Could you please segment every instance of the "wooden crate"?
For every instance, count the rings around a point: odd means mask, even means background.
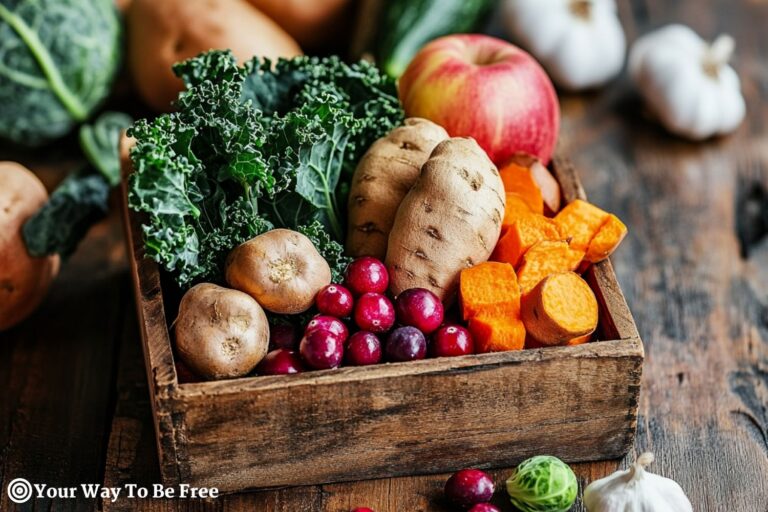
[[[167,486],[181,483],[218,487],[221,492],[449,471],[465,467],[507,467],[535,454],[552,454],[570,462],[621,457],[631,447],[635,434],[644,348],[609,261],[595,265],[585,274],[601,305],[598,341],[578,346],[537,349],[312,372],[289,376],[263,376],[213,382],[179,384],[174,362],[168,324],[175,317],[178,301],[153,261],[145,258],[139,216],[126,209],[125,222],[162,477]],[[557,158],[552,167],[567,200],[586,197],[575,173],[567,162]]]

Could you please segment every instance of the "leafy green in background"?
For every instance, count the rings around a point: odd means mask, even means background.
[[[66,258],[73,253],[91,226],[106,215],[108,208],[109,190],[120,182],[119,153],[118,145],[120,133],[132,124],[132,119],[125,114],[113,112],[105,112],[91,125],[83,125],[80,130],[80,144],[89,164],[67,177],[51,195],[46,204],[23,225],[23,236],[30,254],[36,257],[57,253]]]
[[[345,232],[344,206],[351,176],[357,162],[369,145],[401,122],[403,117],[396,95],[395,83],[368,63],[347,64],[336,58],[299,57],[274,63],[255,59],[239,68],[230,52],[212,51],[175,66],[175,71],[187,84],[177,103],[177,112],[135,123],[130,134],[138,140],[131,154],[135,171],[129,182],[129,207],[149,216],[143,228],[147,254],[172,273],[183,287],[197,280],[219,281],[225,257],[233,247],[275,226],[302,231],[310,237],[337,273],[346,264],[341,243]]]

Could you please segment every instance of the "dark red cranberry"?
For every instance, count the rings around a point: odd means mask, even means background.
[[[350,336],[345,347],[345,360],[347,364],[354,366],[363,366],[381,363],[382,356],[382,352],[380,340],[374,333],[366,331],[358,331]]]
[[[470,332],[464,327],[457,325],[447,325],[438,329],[432,336],[432,342],[430,346],[431,355],[435,357],[446,357],[466,355],[474,353],[474,343]]]
[[[277,324],[273,325],[270,325],[270,337],[269,346],[270,350],[281,348],[288,349],[296,349],[300,338],[296,329],[293,325],[285,324]]]
[[[389,299],[384,295],[377,293],[366,293],[360,296],[355,306],[354,317],[355,322],[360,329],[370,331],[376,333],[382,333],[387,331],[394,325],[395,319],[395,312],[394,307]]]
[[[394,362],[409,361],[421,359],[425,358],[427,350],[427,343],[424,334],[416,328],[411,326],[404,326],[396,329],[390,334],[387,340],[385,348],[387,359]]]
[[[345,287],[339,284],[330,284],[319,291],[315,299],[316,306],[320,313],[340,318],[348,317],[352,312],[354,304],[352,293]]]
[[[305,363],[310,367],[314,369],[328,369],[340,367],[343,357],[343,341],[334,333],[327,330],[315,329],[305,335],[300,344],[300,353]]]
[[[317,315],[310,320],[307,325],[304,332],[305,336],[315,330],[326,330],[335,334],[342,342],[346,340],[349,334],[348,329],[344,323],[344,322],[337,318],[326,315]]]
[[[489,503],[480,503],[482,504],[477,504],[472,507],[468,512],[501,512],[499,508]]]
[[[345,272],[345,285],[356,295],[361,295],[367,293],[385,293],[389,284],[389,278],[387,270],[384,264],[378,259],[369,256],[365,256],[357,259],[349,264]]]
[[[436,330],[442,323],[444,318],[444,310],[443,305],[439,298],[432,292],[423,288],[413,288],[402,292],[396,299],[395,304],[398,321],[402,324],[416,327],[426,335],[430,334]]]
[[[182,360],[178,359],[175,361],[177,376],[179,383],[187,383],[200,382],[202,379],[197,376]]]
[[[450,477],[446,483],[445,488],[445,493],[448,499],[457,505],[466,508],[472,507],[477,504],[489,502],[492,498],[494,491],[494,485],[489,475],[480,470],[474,469],[464,469],[457,472]]]
[[[353,509],[352,512],[375,512],[371,509],[366,507],[360,507]]]
[[[256,368],[257,375],[282,375],[299,373],[306,370],[297,351],[283,348],[279,348],[269,352]]]

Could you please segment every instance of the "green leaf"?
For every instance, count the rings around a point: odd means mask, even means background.
[[[118,112],[104,112],[91,124],[86,124],[81,126],[79,133],[80,146],[90,164],[100,172],[113,187],[121,182],[120,169],[119,141],[121,133],[129,127],[133,121],[131,117],[126,114]]]

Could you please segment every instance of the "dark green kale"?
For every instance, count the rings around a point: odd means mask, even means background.
[[[118,143],[120,135],[133,121],[130,117],[122,113],[105,112],[92,125],[83,125],[80,130],[80,140],[81,148],[89,164],[67,177],[51,195],[49,199],[23,226],[23,236],[30,254],[37,257],[57,253],[66,258],[73,253],[91,226],[104,217],[108,210],[109,190],[120,182],[120,171]]]
[[[309,238],[320,253],[329,265],[332,272],[332,282],[339,283],[343,281],[343,274],[347,266],[353,259],[345,255],[343,246],[339,243],[331,239],[328,233],[320,222],[316,220],[312,224],[308,225],[299,226],[297,230]]]
[[[131,154],[135,171],[129,181],[129,207],[147,215],[144,231],[147,254],[176,276],[183,287],[200,280],[220,280],[225,255],[240,243],[274,227],[303,230],[310,236],[337,273],[346,263],[341,245],[344,236],[346,195],[355,164],[370,144],[402,121],[403,115],[398,102],[394,82],[368,63],[346,64],[336,57],[280,59],[277,63],[256,59],[239,68],[230,52],[213,51],[176,65],[174,69],[187,85],[177,101],[178,111],[150,121],[138,121],[130,131],[138,142]]]

